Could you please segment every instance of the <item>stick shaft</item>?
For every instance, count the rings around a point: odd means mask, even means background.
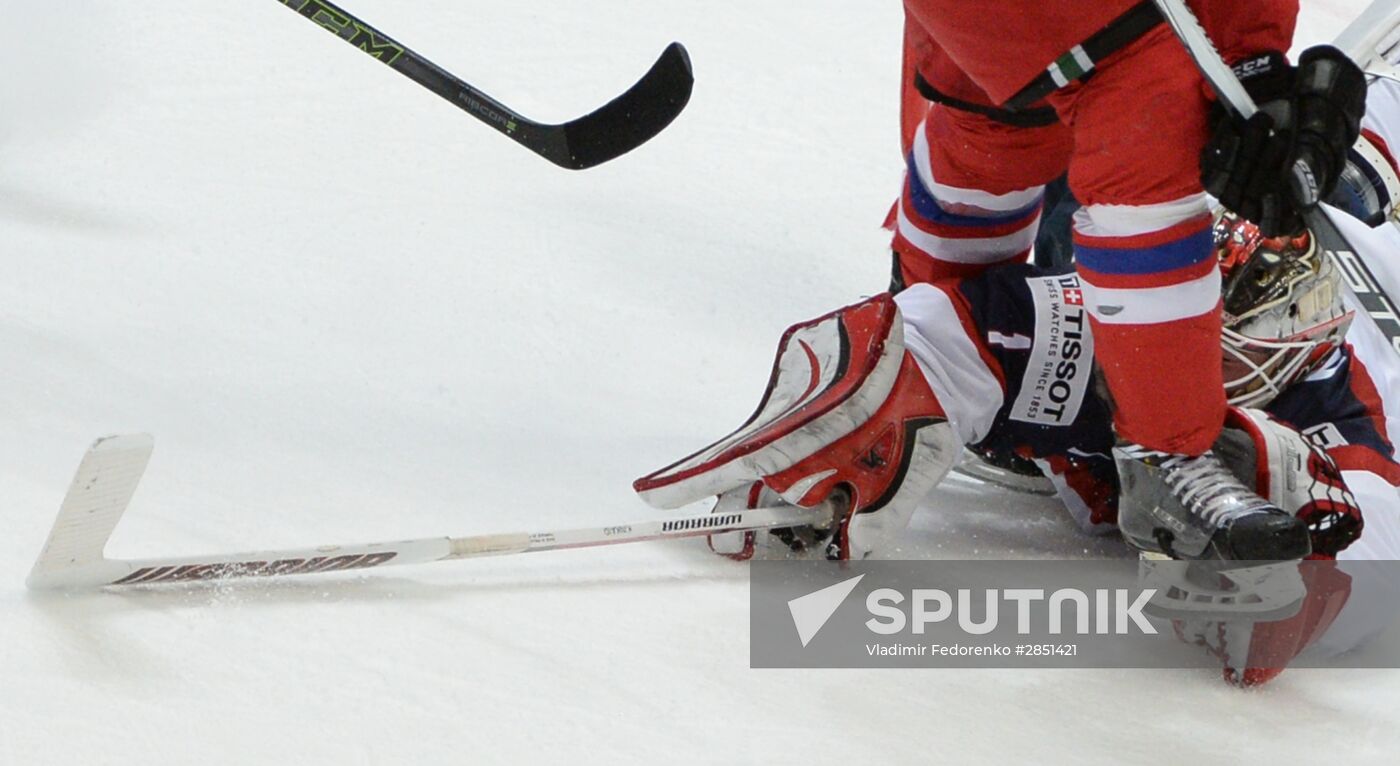
[[[557,125],[532,121],[328,0],[277,0],[284,5],[434,93],[538,155],[562,168],[581,170],[613,159],[650,140],[673,121],[687,104],[693,83],[690,61],[683,45],[672,43],[643,78],[616,99],[585,116]]]
[[[1246,120],[1255,114],[1257,107],[1249,93],[1222,58],[1195,16],[1181,0],[1153,0],[1169,25],[1187,48],[1201,72],[1225,105]]]
[[[344,9],[326,0],[278,0],[283,4],[357,48],[471,114],[510,138],[525,143],[535,137],[519,131],[521,120],[513,110],[435,64]],[[547,150],[564,150],[562,146]]]
[[[810,524],[813,512],[801,508],[781,507],[583,528],[462,537],[449,537],[242,553],[126,560],[106,559],[54,572],[50,576],[30,583],[35,588],[62,588],[166,584],[253,577],[278,577],[437,562],[460,559],[594,547]]]
[[[1294,182],[1289,185],[1303,219],[1321,247],[1344,273],[1348,289],[1367,312],[1395,350],[1400,354],[1400,313],[1393,299],[1383,291],[1378,280],[1331,218],[1329,212],[1319,203],[1316,183],[1309,168],[1300,160],[1294,168]],[[1257,112],[1257,106],[1234,72],[1224,61],[1194,15],[1182,0],[1153,0],[1186,47],[1207,81],[1226,106],[1246,120]]]

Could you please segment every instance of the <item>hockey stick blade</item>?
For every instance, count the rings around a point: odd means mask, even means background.
[[[153,439],[148,434],[99,438],[86,453],[69,487],[43,550],[31,570],[27,583],[30,588],[61,587],[65,582],[101,580],[119,575],[120,569],[103,558],[103,551],[135,492],[153,449]]]
[[[527,118],[327,0],[277,0],[284,5],[439,96],[543,158],[563,168],[580,171],[619,157],[653,138],[673,122],[688,103],[694,85],[690,58],[681,43],[672,42],[649,71],[626,92],[588,115],[560,124],[544,124]]]
[[[720,533],[809,525],[817,518],[818,510],[787,506],[570,529],[457,537],[441,537],[350,545],[330,545],[311,548],[144,559],[109,559],[103,551],[133,496],[150,457],[154,443],[149,435],[107,437],[96,441],[83,458],[44,547],[26,583],[32,589],[70,589],[112,586],[143,586],[225,580],[250,577],[281,577],[463,559],[693,537]]]
[[[568,160],[565,164],[553,158],[546,158],[570,169],[579,170],[594,167],[626,153],[650,140],[671,124],[688,104],[693,88],[693,74],[688,52],[679,42],[673,42],[665,50],[652,67],[632,88],[594,112],[559,126],[565,132]]]

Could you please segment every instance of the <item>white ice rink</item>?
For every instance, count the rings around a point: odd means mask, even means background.
[[[897,107],[901,10],[894,0],[451,2],[447,0],[344,0],[352,11],[524,113],[553,122],[588,112],[631,84],[672,38],[689,46],[698,79],[691,107],[658,139],[616,162],[580,174],[556,169],[269,0],[70,3],[0,2],[0,426],[0,766],[42,764],[892,763],[1393,762],[1400,747],[1400,671],[1290,671],[1266,689],[1241,693],[1204,671],[750,671],[746,570],[688,541],[215,587],[41,596],[22,587],[82,450],[99,434],[146,430],[158,436],[155,459],[110,552],[146,556],[568,526],[656,517],[631,494],[629,481],[725,433],[753,409],[782,328],[883,289],[889,271],[881,222],[899,182]],[[1080,539],[1051,500],[992,495],[955,482],[932,498],[898,553],[908,557],[1121,556],[1118,542]],[[1365,4],[1362,0],[1305,0],[1299,43],[1326,40]]]

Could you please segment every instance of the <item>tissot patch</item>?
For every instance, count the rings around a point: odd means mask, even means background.
[[[1088,315],[1084,308],[1082,289],[1078,275],[1068,274],[1051,277],[1034,277],[1027,280],[1034,301],[1036,322],[1034,338],[1019,394],[1009,414],[1011,420],[1036,424],[1059,426],[1073,423],[1078,414],[1091,379],[1093,363],[1093,341],[1088,325]]]

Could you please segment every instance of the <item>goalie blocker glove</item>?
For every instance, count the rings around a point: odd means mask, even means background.
[[[1258,224],[1267,237],[1295,233],[1303,227],[1298,204],[1308,206],[1331,194],[1345,166],[1348,151],[1358,138],[1365,108],[1366,82],[1359,67],[1333,46],[1318,46],[1304,51],[1296,67],[1290,66],[1282,53],[1269,52],[1236,64],[1234,70],[1260,110],[1247,120],[1219,109],[1211,137],[1201,157],[1202,186],[1229,209]],[[1293,170],[1300,163],[1307,167],[1308,188],[1293,189],[1299,178]]]
[[[769,533],[788,548],[841,560],[863,558],[902,531],[918,503],[950,469],[961,449],[956,436],[914,357],[904,348],[902,316],[892,296],[886,293],[788,329],[781,340],[773,370],[758,410],[736,431],[696,453],[633,483],[643,501],[667,510],[719,495],[719,508],[753,506],[779,502],[823,510],[810,527]],[[741,559],[753,555],[753,536],[737,541],[711,541],[716,550]],[[767,548],[775,539],[763,539]]]

